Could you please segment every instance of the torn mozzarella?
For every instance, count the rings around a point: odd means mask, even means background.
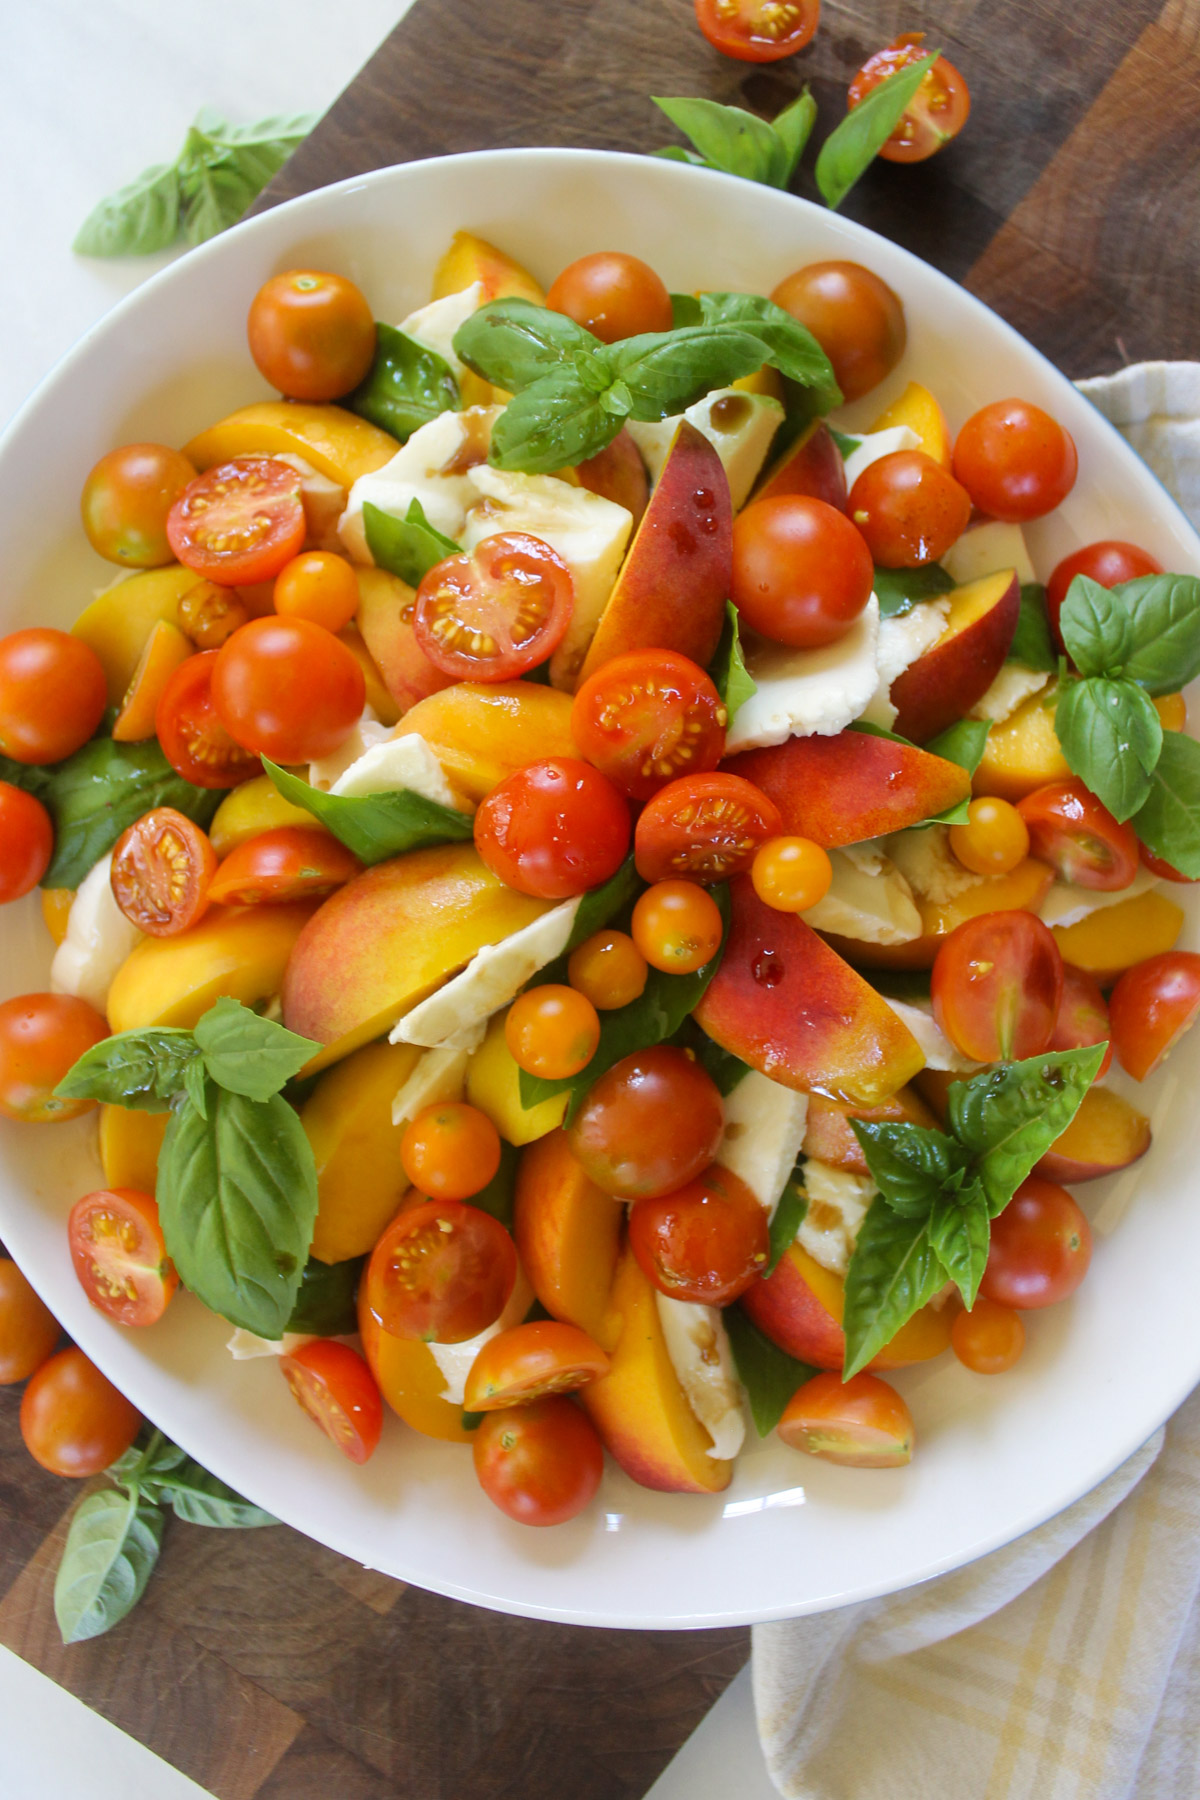
[[[749,1072],[724,1099],[724,1132],[717,1160],[746,1184],[770,1216],[775,1208],[799,1156],[806,1129],[809,1096],[789,1089],[756,1071]]]
[[[419,502],[429,523],[438,531],[458,542],[463,531],[468,509],[478,497],[470,477],[475,464],[486,461],[492,428],[502,409],[496,407],[475,407],[460,412],[446,411],[418,428],[388,463],[354,482],[338,527],[341,540],[352,559],[367,566],[374,563],[366,541],[362,507],[368,502],[396,518],[404,519],[414,499]]]
[[[921,439],[910,427],[901,425],[861,436],[856,447],[845,459],[845,474],[847,490],[851,489],[858,478],[868,467],[885,456],[897,452],[922,448]]]
[[[631,421],[626,427],[641,452],[652,481],[657,483],[681,418],[689,420],[716,449],[729,482],[732,505],[735,512],[743,506],[766,459],[772,441],[784,417],[784,407],[774,398],[729,387],[714,390],[683,413],[649,423]]]
[[[1093,913],[1136,897],[1159,885],[1159,877],[1142,865],[1129,885],[1118,891],[1093,890],[1058,881],[1052,884],[1041,904],[1038,915],[1046,925],[1065,927],[1079,922]]]
[[[313,1340],[313,1334],[285,1332],[279,1340],[266,1339],[244,1328],[238,1327],[227,1341],[226,1349],[234,1360],[249,1360],[272,1356],[284,1356],[292,1354],[296,1349]]]
[[[463,809],[462,799],[451,786],[433,749],[419,733],[413,732],[398,736],[388,735],[372,744],[337,777],[329,791],[336,796],[365,797],[380,793],[407,790],[453,810]]]
[[[80,884],[69,911],[66,934],[53,959],[50,976],[51,992],[73,995],[85,1000],[99,1012],[105,1013],[109,990],[117,972],[144,935],[119,909],[111,889],[111,853],[95,864]]]
[[[484,303],[484,287],[482,281],[477,281],[467,288],[435,300],[411,313],[399,324],[398,329],[424,347],[442,357],[459,382],[466,373],[466,369],[454,350],[453,339],[461,325]]]
[[[742,1390],[734,1368],[727,1332],[718,1308],[672,1299],[655,1289],[655,1299],[669,1357],[691,1409],[713,1440],[708,1454],[715,1459],[731,1460],[742,1447],[746,1433],[741,1403]]]
[[[383,725],[371,707],[367,704],[362,714],[345,739],[329,755],[309,763],[308,779],[311,786],[323,792],[330,792],[343,774],[376,745],[383,743],[390,735],[389,728]]]
[[[878,677],[876,689],[862,717],[869,722],[890,730],[898,711],[890,702],[890,690],[894,681],[938,642],[943,633],[949,611],[949,598],[944,596],[917,604],[907,613],[881,619],[876,654]]]
[[[943,825],[933,825],[919,829],[911,828],[892,834],[884,840],[886,852],[907,881],[915,895],[934,904],[946,904],[976,885],[986,878],[968,870],[959,863],[949,846],[949,828]]]
[[[398,1126],[407,1123],[427,1106],[444,1102],[457,1102],[463,1098],[469,1057],[467,1050],[444,1047],[426,1050],[407,1079],[398,1091],[392,1102],[392,1124]]]
[[[1020,663],[1010,663],[1002,666],[990,686],[976,703],[970,708],[967,717],[999,724],[1008,718],[1028,699],[1045,687],[1051,678],[1048,672],[1033,670]]]
[[[900,1019],[917,1042],[925,1058],[925,1066],[931,1070],[962,1074],[974,1074],[982,1065],[963,1055],[944,1033],[934,1018],[930,1007],[900,1001],[884,995],[887,1005]]]
[[[797,1240],[820,1265],[840,1275],[845,1275],[862,1221],[877,1190],[873,1179],[809,1158],[803,1167],[803,1180],[808,1199],[808,1209],[797,1234]]]
[[[474,1050],[482,1041],[489,1017],[501,1007],[510,1003],[536,972],[564,953],[580,903],[578,897],[557,906],[495,945],[481,948],[462,971],[402,1017],[390,1034],[390,1040],[448,1049]]]
[[[967,529],[941,558],[941,564],[957,585],[962,586],[1000,570],[1014,569],[1021,584],[1032,583],[1036,578],[1020,524],[989,520]]]
[[[314,469],[303,457],[290,452],[275,452],[272,458],[295,469],[301,475],[301,496],[306,522],[305,550],[340,552],[341,548],[337,527],[347,501],[347,489]]]
[[[758,689],[741,705],[730,727],[726,743],[727,753],[781,743],[791,736],[836,735],[861,715],[875,691],[877,680],[876,656],[879,630],[878,602],[873,594],[849,632],[832,644],[813,650],[800,650],[749,637],[744,649],[748,669]]]
[[[450,1404],[461,1407],[465,1399],[465,1384],[472,1365],[481,1348],[504,1328],[500,1320],[496,1320],[473,1338],[455,1343],[429,1342],[427,1346],[443,1377],[444,1386],[440,1397]]]
[[[874,846],[865,859],[857,859],[843,849],[828,850],[833,876],[830,886],[821,900],[803,913],[804,921],[814,929],[885,946],[911,942],[922,934],[922,921],[907,880]]]

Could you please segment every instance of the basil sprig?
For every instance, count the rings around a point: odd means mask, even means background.
[[[819,1372],[816,1368],[792,1357],[762,1332],[737,1303],[724,1310],[722,1317],[727,1331],[736,1372],[746,1392],[752,1418],[759,1436],[763,1438],[776,1428],[788,1403],[800,1387]]]
[[[692,152],[674,144],[655,151],[655,155],[735,175],[786,190],[811,135],[818,111],[808,87],[770,122],[739,108],[704,98],[653,96],[653,101],[693,145]]]
[[[1006,662],[1017,663],[1040,672],[1054,673],[1059,662],[1050,631],[1044,585],[1034,582],[1021,584],[1020,602],[1017,626],[1006,658]]]
[[[368,866],[416,849],[472,839],[473,825],[471,817],[405,788],[366,796],[335,795],[316,788],[263,757],[263,767],[282,796],[309,812]]]
[[[403,442],[421,426],[442,413],[460,408],[458,383],[444,358],[397,328],[384,323],[376,323],[376,351],[366,378],[339,403]]]
[[[828,206],[835,209],[868,168],[894,130],[925,77],[937,61],[940,52],[935,50],[889,75],[847,114],[822,145],[814,168],[817,185]]]
[[[400,519],[369,502],[363,504],[363,521],[367,546],[376,564],[415,589],[430,569],[447,558],[461,553],[461,546],[437,530],[428,520],[419,500],[413,498],[404,519]]]
[[[848,1268],[845,1293],[845,1379],[858,1372],[947,1281],[954,1281],[968,1307],[973,1305],[987,1260],[991,1219],[1001,1213],[1034,1166],[1069,1125],[1100,1066],[1106,1046],[1101,1044],[999,1066],[949,1088],[947,1132],[898,1122],[850,1121],[880,1192],[867,1212]]]

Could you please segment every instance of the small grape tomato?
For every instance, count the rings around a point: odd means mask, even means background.
[[[64,1122],[92,1110],[97,1104],[93,1099],[59,1097],[54,1091],[75,1063],[87,1051],[110,1034],[105,1019],[84,1000],[67,994],[33,993],[0,1002],[0,1115],[33,1122]]]
[[[620,1009],[637,999],[644,990],[648,976],[647,960],[629,935],[621,931],[606,929],[595,933],[571,952],[568,963],[569,984],[601,1011]]]
[[[1068,1297],[1079,1286],[1091,1261],[1092,1239],[1087,1219],[1071,1195],[1057,1183],[1032,1175],[1017,1190],[1012,1200],[992,1223],[990,1249],[979,1291],[989,1300],[1020,1310],[1037,1309]]]
[[[1015,1364],[1025,1347],[1025,1327],[1018,1311],[989,1299],[981,1293],[970,1311],[964,1309],[957,1314],[951,1327],[951,1346],[957,1359],[966,1367],[977,1373],[992,1374],[1005,1372]]]
[[[236,846],[221,863],[209,889],[209,900],[226,905],[251,905],[325,897],[361,873],[364,866],[354,854],[329,833],[315,826],[311,828],[295,826],[271,828]]]
[[[167,1253],[154,1196],[132,1188],[114,1188],[89,1193],[74,1204],[68,1219],[68,1241],[75,1272],[91,1303],[109,1317],[126,1326],[147,1326],[161,1318],[178,1285],[178,1277]]]
[[[894,1388],[878,1377],[863,1371],[844,1383],[839,1373],[825,1372],[810,1378],[790,1399],[777,1428],[780,1438],[789,1446],[834,1463],[858,1468],[891,1468],[910,1463],[916,1436],[909,1408]]]
[[[273,599],[276,613],[282,616],[305,618],[333,633],[343,630],[355,616],[360,602],[358,583],[353,566],[343,556],[323,551],[306,551],[285,564],[275,579]]]
[[[793,55],[809,43],[817,30],[820,16],[820,0],[694,0],[696,17],[701,31],[713,48],[732,59],[754,63],[773,62]]]
[[[740,776],[724,773],[680,777],[663,788],[643,807],[635,831],[635,857],[638,873],[649,883],[677,877],[714,885],[748,869],[761,845],[782,832],[782,818],[776,805],[762,791]]]
[[[213,650],[188,657],[170,676],[159,700],[155,717],[155,731],[164,754],[175,770],[193,785],[211,789],[229,789],[261,773],[260,759],[233,739],[220,720],[212,696],[213,673],[220,651]]]
[[[900,361],[906,345],[906,326],[903,306],[898,296],[881,278],[860,264],[844,260],[813,263],[792,272],[777,285],[769,298],[790,313],[812,333],[830,361],[837,382],[847,403],[860,397],[882,381]]]
[[[1008,874],[1029,854],[1029,831],[1017,808],[1005,800],[988,795],[970,800],[966,822],[949,827],[949,843],[956,859],[971,872],[984,876]]]
[[[408,1124],[401,1139],[400,1158],[404,1172],[415,1188],[435,1199],[462,1200],[482,1191],[494,1177],[501,1163],[500,1137],[491,1119],[476,1107],[465,1103],[448,1101],[427,1105]]]
[[[666,332],[672,328],[673,312],[670,293],[655,271],[639,258],[620,252],[601,251],[586,255],[566,267],[552,283],[545,302],[549,308],[568,316],[607,345],[638,334]]]
[[[699,1175],[714,1160],[723,1130],[721,1095],[711,1077],[680,1048],[660,1046],[632,1053],[615,1064],[590,1088],[568,1132],[571,1149],[595,1184],[607,1193],[632,1200],[669,1193]]]
[[[474,818],[474,842],[481,859],[504,883],[528,895],[555,900],[568,899],[608,880],[623,863],[632,829],[627,803],[607,779],[585,762],[572,758],[558,757],[528,764],[504,778],[481,803]]]
[[[272,578],[302,549],[306,532],[300,473],[286,463],[264,456],[246,456],[211,468],[186,487],[169,509],[166,530],[171,549],[179,562],[220,585],[249,585]]]
[[[99,555],[116,564],[138,569],[166,565],[175,559],[165,531],[171,505],[198,474],[194,467],[179,451],[154,443],[139,442],[115,448],[100,459],[88,474],[81,497],[82,522],[89,541]]]
[[[336,1340],[317,1338],[280,1357],[281,1372],[301,1408],[349,1460],[360,1465],[367,1462],[379,1444],[383,1419],[382,1399],[379,1388],[365,1360],[351,1347]]]
[[[0,781],[0,904],[18,900],[37,886],[49,865],[53,849],[54,833],[49,813],[39,800],[12,784]]]
[[[958,69],[941,55],[927,73],[892,133],[877,153],[885,160],[909,164],[928,159],[960,132],[970,113],[969,89]],[[897,37],[890,46],[871,55],[852,80],[847,104],[852,112],[883,80],[926,55],[923,32],[906,32]]]
[[[691,881],[661,881],[648,888],[639,898],[633,910],[631,926],[635,947],[652,967],[666,973],[690,975],[706,965],[719,950],[725,930],[721,913],[711,895]]]
[[[753,502],[734,517],[731,597],[744,623],[772,641],[797,648],[816,649],[843,638],[863,612],[872,593],[875,569],[865,538],[847,516],[823,500],[807,496],[786,495]]]
[[[609,661],[580,687],[573,702],[571,731],[582,755],[631,799],[646,800],[673,778],[715,770],[724,751],[726,708],[708,674],[688,658],[670,650],[651,650],[628,652]]]
[[[464,1408],[472,1412],[486,1412],[533,1402],[546,1396],[571,1392],[606,1374],[611,1366],[609,1357],[581,1327],[556,1320],[539,1320],[516,1325],[488,1340],[480,1349],[466,1378]]]
[[[376,349],[377,331],[370,307],[359,287],[341,275],[317,270],[289,270],[272,277],[257,291],[248,313],[247,334],[251,355],[265,379],[290,399],[311,402],[335,401],[357,386],[369,373]]]
[[[37,1462],[51,1473],[77,1479],[95,1475],[108,1468],[132,1446],[143,1420],[137,1411],[77,1347],[71,1347],[51,1356],[31,1377],[23,1395],[20,1410],[20,1429],[27,1449]]]
[[[591,1061],[600,1040],[600,1023],[594,1003],[572,986],[550,983],[528,989],[512,1003],[505,1020],[505,1041],[515,1062],[528,1073],[549,1080],[565,1079],[581,1071]]]
[[[777,911],[801,913],[818,904],[828,891],[832,881],[832,865],[827,851],[811,840],[798,836],[779,836],[768,839],[756,852],[751,868],[751,882],[760,900]]]
[[[195,925],[208,908],[213,880],[218,868],[218,858],[207,835],[192,821],[172,807],[163,806],[146,813],[123,833],[113,850],[110,879],[113,895],[122,913],[143,932],[153,936],[172,936]]]
[[[530,1526],[550,1526],[567,1522],[583,1511],[595,1496],[603,1470],[603,1449],[596,1428],[575,1403],[561,1395],[550,1395],[527,1405],[486,1413],[473,1437],[473,1458],[476,1475],[487,1497],[512,1520]]]
[[[654,1286],[669,1297],[705,1305],[724,1306],[737,1299],[764,1270],[769,1256],[768,1213],[741,1178],[715,1163],[691,1181],[663,1195],[636,1200],[629,1215],[629,1244],[642,1270]]]
[[[1072,777],[1040,787],[1018,803],[1017,810],[1027,827],[1031,856],[1051,865],[1062,880],[1090,890],[1117,892],[1131,885],[1138,871],[1138,839],[1131,823],[1119,823],[1078,778]]]
[[[1155,1071],[1195,1021],[1200,1009],[1200,954],[1172,950],[1147,959],[1121,974],[1108,1000],[1113,1042],[1122,1065],[1136,1080],[1144,1080]]]
[[[1037,917],[1024,911],[1001,911],[967,919],[945,938],[938,950],[930,980],[934,1019],[963,1055],[979,1062],[1018,1060],[1037,1055],[1048,1048],[1059,1012],[1063,987],[1063,960],[1052,933]]]
[[[971,416],[963,425],[953,449],[953,472],[978,509],[996,519],[1018,523],[1038,518],[1055,509],[1073,488],[1079,464],[1073,438],[1058,422],[1037,406],[1016,398],[990,403]]]
[[[370,1270],[371,1291],[379,1296],[378,1320],[384,1331],[402,1338],[451,1343],[472,1338],[498,1318],[514,1289],[518,1262],[512,1238],[502,1225],[488,1213],[458,1201],[426,1200],[401,1212],[381,1236],[372,1255]]]
[[[562,642],[574,608],[574,582],[569,567],[551,546],[528,533],[506,532],[486,537],[471,554],[451,555],[428,571],[417,588],[412,627],[419,647],[437,669],[456,680],[501,682],[516,679],[547,659]]]

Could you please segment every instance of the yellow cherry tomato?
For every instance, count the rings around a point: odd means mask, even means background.
[[[951,826],[949,833],[950,846],[958,861],[971,872],[984,876],[1004,875],[1016,868],[1029,854],[1029,834],[1025,821],[1015,807],[1006,800],[990,796],[980,796],[969,803],[966,824]]]
[[[407,1178],[420,1192],[434,1199],[463,1200],[479,1193],[492,1179],[499,1168],[501,1149],[497,1129],[485,1113],[466,1103],[442,1102],[425,1107],[411,1120],[400,1143],[400,1160]]]
[[[631,926],[634,943],[650,965],[664,972],[682,974],[695,972],[710,960],[720,946],[724,927],[717,904],[706,890],[689,881],[669,880],[655,883],[642,894],[634,907]]]
[[[516,1063],[528,1073],[552,1080],[566,1078],[582,1070],[593,1057],[600,1037],[600,1022],[593,1002],[571,986],[547,984],[529,990],[513,1002],[506,1019],[505,1034],[508,1047]]]
[[[756,894],[766,905],[781,912],[800,913],[817,904],[826,895],[832,880],[832,866],[825,848],[802,836],[781,836],[770,839],[758,849],[751,867],[751,878]]]
[[[359,603],[358,583],[353,567],[344,557],[330,552],[312,551],[302,553],[283,566],[275,579],[274,604],[276,613],[283,616],[304,618],[335,633],[344,629],[354,617]]]
[[[646,959],[628,934],[620,931],[603,930],[594,934],[572,952],[568,964],[569,985],[582,994],[599,1010],[611,1010],[623,1007],[639,997],[644,989],[648,974]]]

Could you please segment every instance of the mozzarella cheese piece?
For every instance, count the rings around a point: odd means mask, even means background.
[[[380,469],[361,477],[353,484],[338,528],[342,543],[353,560],[366,565],[373,564],[363,525],[363,506],[368,502],[394,517],[404,518],[413,500],[419,501],[431,526],[458,542],[463,530],[468,510],[478,497],[470,478],[474,465],[486,459],[492,428],[501,408],[490,407],[444,412],[417,429],[394,457]]]
[[[857,447],[845,459],[845,476],[848,491],[864,470],[883,457],[896,452],[921,448],[921,439],[909,426],[897,426],[861,436]]]
[[[890,702],[890,689],[895,680],[937,643],[944,631],[950,605],[948,595],[918,604],[907,613],[881,619],[876,654],[878,677],[875,693],[862,716],[869,722],[890,729],[897,715],[897,709]]]
[[[875,691],[878,678],[876,659],[880,620],[877,601],[873,594],[849,632],[834,643],[815,650],[800,650],[755,639],[745,645],[747,666],[758,690],[741,705],[730,727],[726,744],[727,753],[784,742],[789,736],[836,735],[862,714]]]
[[[301,475],[301,498],[305,513],[307,532],[303,549],[338,552],[341,548],[337,530],[338,522],[347,502],[347,490],[342,485],[319,473],[303,458],[291,452],[273,454],[272,460],[282,462],[296,470]]]
[[[844,1277],[865,1214],[877,1190],[873,1179],[809,1158],[804,1165],[803,1179],[809,1202],[808,1209],[797,1234],[797,1240],[819,1264]]]
[[[917,1042],[925,1058],[925,1066],[931,1070],[962,1074],[972,1074],[982,1066],[963,1055],[942,1031],[933,1016],[931,1008],[900,1001],[884,996],[889,1007],[900,1019]]]
[[[990,520],[967,529],[941,558],[941,564],[957,585],[964,585],[991,573],[1010,568],[1015,569],[1020,584],[1032,583],[1036,577],[1020,524]]]
[[[724,1133],[717,1161],[745,1182],[768,1214],[772,1215],[799,1156],[806,1129],[808,1097],[751,1070],[724,1099]]]
[[[963,868],[949,847],[949,828],[942,824],[919,829],[911,828],[891,835],[883,840],[886,853],[903,875],[915,895],[936,904],[946,904],[985,878]]]
[[[81,883],[69,910],[66,934],[53,959],[50,976],[50,991],[81,997],[102,1014],[106,1011],[108,993],[117,972],[144,935],[123,915],[111,891],[111,853],[95,864]]]
[[[398,736],[387,735],[369,746],[333,783],[330,792],[339,796],[362,797],[405,789],[451,809],[461,808],[461,799],[451,786],[433,749],[419,733],[413,732]]]
[[[1141,867],[1129,885],[1118,891],[1091,890],[1063,882],[1053,883],[1039,908],[1039,916],[1049,927],[1073,925],[1095,912],[1134,898],[1159,885],[1159,878],[1145,867]]]
[[[482,1042],[488,1020],[495,1011],[512,1001],[534,973],[564,953],[581,900],[577,897],[559,905],[494,946],[487,946],[476,953],[464,970],[407,1013],[390,1032],[391,1042],[407,1042],[435,1048],[473,1050]]]
[[[296,1349],[313,1340],[313,1334],[291,1333],[285,1332],[279,1340],[265,1339],[244,1328],[238,1327],[226,1343],[226,1349],[233,1359],[238,1361],[256,1359],[271,1356],[283,1356],[292,1354]]]
[[[503,1327],[498,1319],[473,1338],[457,1343],[445,1343],[429,1342],[427,1346],[443,1377],[444,1385],[440,1396],[452,1405],[462,1406],[465,1399],[465,1384],[473,1362],[484,1344],[499,1334]]]
[[[655,1299],[668,1354],[692,1411],[713,1440],[708,1454],[715,1459],[732,1460],[741,1448],[745,1438],[741,1387],[735,1371],[727,1333],[718,1308],[673,1299],[655,1290]]]
[[[831,885],[821,900],[803,914],[804,921],[813,928],[872,943],[891,945],[911,942],[922,934],[922,922],[908,883],[900,871],[877,850],[865,858],[856,858],[839,849],[828,851],[833,873]]]
[[[453,349],[453,339],[460,326],[483,304],[484,290],[482,282],[478,281],[467,288],[434,301],[408,315],[399,325],[399,330],[445,360],[457,380],[461,380],[467,370]]]
[[[784,417],[784,407],[774,398],[729,387],[714,390],[681,414],[650,423],[632,421],[626,426],[642,454],[653,483],[657,483],[681,418],[688,420],[708,439],[719,455],[727,477],[734,511],[741,509],[765,461],[773,439]]]
[[[426,1106],[444,1102],[456,1102],[463,1099],[469,1055],[466,1050],[451,1048],[427,1049],[407,1080],[398,1091],[392,1102],[392,1121],[394,1126],[404,1125]]]
[[[323,792],[331,792],[340,777],[373,747],[384,742],[390,735],[390,730],[381,723],[369,704],[346,738],[328,756],[309,763],[309,784]]]
[[[1033,670],[1020,663],[1010,663],[1002,666],[990,686],[968,713],[971,718],[999,723],[1011,716],[1024,702],[1045,687],[1051,678],[1048,672]]]

